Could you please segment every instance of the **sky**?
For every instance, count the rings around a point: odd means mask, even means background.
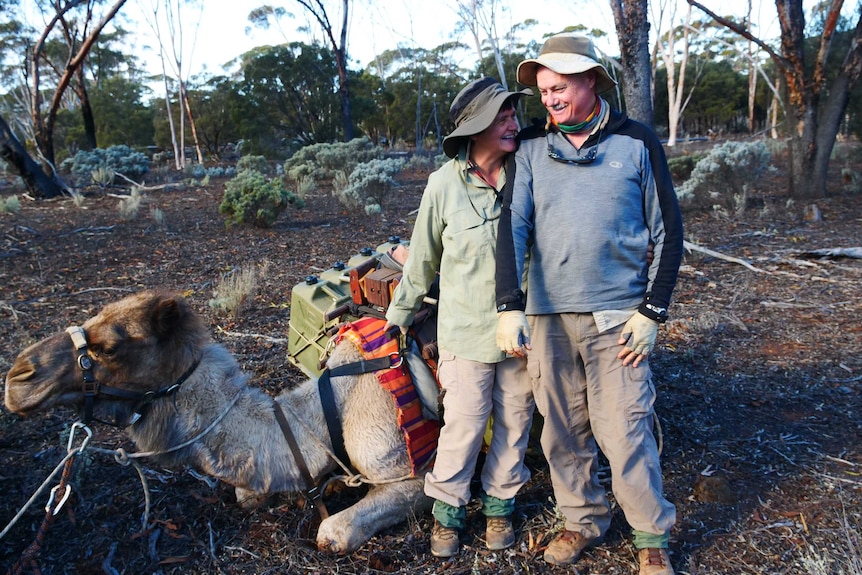
[[[432,48],[454,39],[458,18],[454,10],[454,0],[353,0],[348,33],[348,50],[352,68],[364,67],[379,53],[402,45]],[[193,24],[201,18],[192,52],[192,33],[186,32],[183,44],[187,69],[194,75],[205,69],[211,74],[222,73],[222,65],[255,46],[295,41],[310,42],[310,35],[296,30],[309,22],[297,3],[291,0],[267,0],[269,4],[284,7],[296,17],[292,19],[285,19],[281,29],[261,30],[250,26],[247,17],[251,9],[265,1],[205,0],[203,13],[195,12],[184,19],[184,26],[193,31]],[[613,19],[606,0],[597,3],[584,0],[501,0],[509,8],[498,17],[500,33],[531,17],[539,22],[533,29],[537,35],[558,31],[567,26],[582,23],[592,28],[603,28],[613,32]],[[127,19],[135,21],[134,51],[152,73],[160,73],[155,41],[144,21],[152,19],[152,0],[131,0],[123,10]],[[318,40],[323,39],[315,22],[309,25]],[[340,29],[340,11],[333,17],[339,19],[335,25],[336,31]],[[469,44],[471,39],[462,34],[458,39]]]
[[[310,20],[295,0],[255,0],[248,2],[233,0],[203,0],[203,10],[185,13],[184,20],[183,60],[186,71],[193,75],[204,72],[221,75],[223,65],[254,47],[291,41],[312,42],[310,34],[297,29],[307,25],[318,41],[322,40],[319,26]],[[348,50],[352,68],[362,68],[372,61],[375,55],[401,45],[431,48],[456,39],[472,46],[467,34],[456,35],[458,17],[454,10],[455,0],[351,0],[352,11],[348,31]],[[606,30],[610,36],[597,42],[598,49],[612,55],[618,54],[614,24],[608,0],[497,0],[506,9],[497,16],[500,35],[530,17],[539,23],[531,29],[540,41],[542,35],[559,31],[568,26],[580,25]],[[122,10],[126,25],[135,31],[132,49],[152,74],[161,74],[156,42],[146,22],[152,21],[152,5],[161,5],[160,11],[164,14],[164,0],[130,0]],[[281,28],[266,29],[252,28],[247,17],[252,8],[265,3],[283,7],[296,17],[283,20]],[[704,5],[720,13],[744,13],[747,0],[700,0]],[[771,0],[754,0],[754,22],[764,22],[764,28],[774,24],[775,7]],[[340,28],[340,10],[330,14],[337,32]],[[340,2],[327,0],[326,5],[340,7]],[[650,1],[651,6],[658,5],[658,1]]]

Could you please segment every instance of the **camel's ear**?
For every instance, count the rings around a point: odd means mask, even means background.
[[[157,338],[162,341],[176,335],[183,327],[187,317],[188,311],[184,303],[175,297],[163,297],[158,300],[153,310],[152,319],[152,323],[153,331]]]

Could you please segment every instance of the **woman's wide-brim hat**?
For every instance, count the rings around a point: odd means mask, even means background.
[[[536,75],[539,66],[543,66],[561,75],[577,74],[582,73],[595,69],[596,73],[595,93],[599,94],[611,89],[617,84],[610,76],[607,69],[599,62],[593,42],[590,38],[579,35],[565,33],[552,36],[543,45],[537,58],[524,60],[518,65],[517,74],[518,83],[529,86],[537,86]]]
[[[470,83],[461,90],[455,98],[450,108],[450,117],[457,127],[443,141],[443,151],[450,158],[456,157],[463,139],[478,134],[488,128],[493,122],[506,101],[512,98],[517,99],[523,96],[533,94],[530,89],[514,92],[507,91],[495,78],[485,77]]]

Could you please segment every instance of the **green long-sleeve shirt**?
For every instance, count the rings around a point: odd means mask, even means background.
[[[449,161],[431,175],[422,197],[410,243],[409,255],[404,267],[402,280],[396,288],[386,315],[388,322],[402,326],[410,325],[439,269],[438,347],[466,359],[488,363],[501,362],[505,357],[495,343],[497,315],[495,304],[495,259],[497,228],[501,207],[496,191],[468,168],[463,147],[460,156]],[[497,184],[501,189],[506,180],[502,172]]]

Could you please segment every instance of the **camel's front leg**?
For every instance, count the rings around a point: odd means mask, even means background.
[[[317,544],[319,549],[337,553],[348,553],[358,548],[380,531],[403,521],[412,514],[420,514],[430,510],[433,501],[423,493],[424,478],[415,478],[390,484],[381,485],[371,489],[368,494],[354,505],[322,521],[317,534]]]

